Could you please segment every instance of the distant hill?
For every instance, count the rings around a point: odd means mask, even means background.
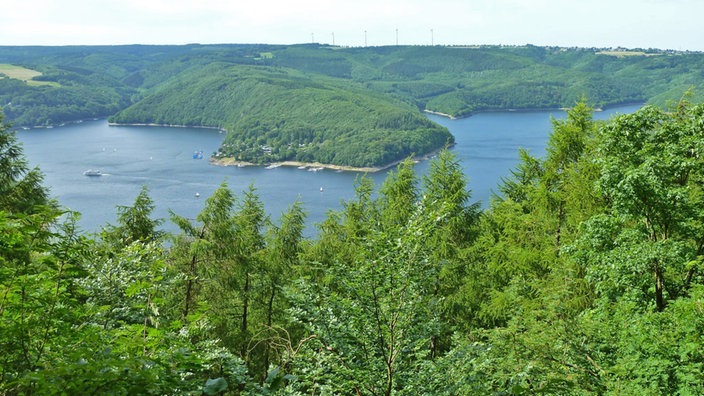
[[[704,79],[704,54],[668,51],[581,48],[477,46],[471,47],[409,46],[345,48],[322,45],[191,45],[177,46],[145,46],[0,47],[0,103],[8,119],[18,126],[52,125],[85,118],[108,117],[118,123],[149,123],[220,127],[229,131],[218,155],[256,163],[287,160],[357,166],[380,166],[413,154],[423,154],[453,142],[447,130],[428,121],[419,111],[426,110],[459,117],[486,110],[570,107],[583,95],[596,107],[646,101],[661,105],[680,98],[692,86],[700,101]]]

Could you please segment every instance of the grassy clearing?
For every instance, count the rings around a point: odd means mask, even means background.
[[[26,68],[19,66],[7,64],[0,64],[0,79],[3,75],[9,78],[16,79],[23,81],[31,86],[40,86],[42,85],[59,86],[59,84],[55,82],[43,81],[36,81],[32,79],[43,74],[38,71]]]

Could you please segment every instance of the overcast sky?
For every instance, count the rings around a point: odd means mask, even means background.
[[[0,0],[0,45],[182,44],[191,43],[259,43],[286,44],[315,42],[333,44],[348,46],[362,46],[366,43],[371,46],[396,44],[398,30],[398,44],[434,44],[461,45],[465,44],[554,45],[558,46],[652,48],[704,51],[704,0],[370,0],[86,0]]]

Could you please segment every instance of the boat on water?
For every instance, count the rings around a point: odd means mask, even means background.
[[[96,170],[90,169],[85,171],[82,173],[86,176],[102,176],[102,172],[100,170]]]

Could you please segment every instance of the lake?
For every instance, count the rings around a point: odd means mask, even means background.
[[[87,232],[95,232],[108,223],[116,223],[116,205],[131,205],[143,185],[147,186],[156,206],[154,217],[168,219],[170,210],[184,217],[195,218],[207,199],[224,181],[236,195],[253,185],[274,222],[297,199],[301,201],[308,215],[307,236],[316,235],[315,224],[323,221],[328,211],[341,209],[341,201],[353,198],[355,180],[361,174],[328,170],[313,172],[290,167],[267,169],[260,167],[222,167],[211,165],[207,160],[208,155],[217,150],[224,135],[213,129],[109,126],[105,120],[95,120],[53,128],[24,130],[17,133],[31,166],[39,166],[54,197],[64,206],[83,214],[79,224]],[[479,201],[486,205],[500,178],[507,175],[517,162],[519,147],[527,148],[533,155],[542,156],[551,128],[550,117],[565,118],[565,112],[556,110],[525,112],[488,112],[457,120],[428,115],[430,119],[448,128],[457,140],[454,151],[464,168],[472,194],[472,201]],[[614,108],[594,114],[595,119],[606,119],[615,113],[629,113],[639,109],[639,104]],[[383,182],[388,170],[369,175],[378,187]],[[422,175],[427,172],[429,161],[423,161],[416,165],[417,174]],[[90,177],[82,174],[86,169],[100,169],[104,176]],[[166,220],[163,229],[176,232],[175,226]],[[193,159],[196,151],[203,151],[205,159]]]

